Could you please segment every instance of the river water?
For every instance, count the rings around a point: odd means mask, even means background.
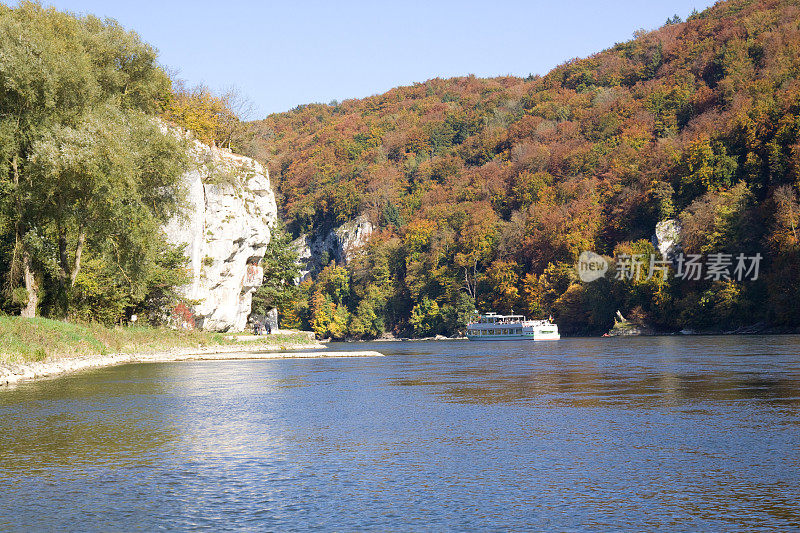
[[[162,363],[127,365],[26,384],[0,392],[0,530],[128,530],[135,529],[290,530],[517,530],[606,531],[610,529],[692,531],[800,529],[800,336],[570,339],[554,342],[400,342],[330,346],[334,349],[378,349],[388,357]]]

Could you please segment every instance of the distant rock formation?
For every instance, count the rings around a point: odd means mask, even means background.
[[[267,171],[262,165],[252,159],[195,141],[190,154],[196,167],[182,178],[188,190],[188,208],[186,216],[173,219],[165,229],[170,242],[186,245],[185,251],[190,261],[191,283],[183,289],[185,297],[196,302],[192,310],[196,327],[214,331],[241,331],[246,327],[251,308],[252,294],[262,282],[263,272],[259,264],[264,255],[271,236],[271,230],[277,219],[277,207]]]
[[[647,325],[631,322],[624,317],[618,309],[614,319],[614,326],[607,334],[607,336],[633,336],[654,335],[655,333],[653,329]]]
[[[355,219],[347,222],[331,231],[326,235],[315,238],[304,235],[293,241],[293,245],[297,251],[301,265],[300,277],[301,281],[318,272],[327,265],[328,261],[332,260],[341,264],[345,264],[350,261],[358,250],[366,244],[375,227],[366,216],[362,215]]]
[[[675,256],[681,251],[680,245],[681,233],[682,229],[679,222],[675,219],[667,219],[657,223],[655,229],[655,233],[652,238],[652,242],[665,260],[673,261]]]

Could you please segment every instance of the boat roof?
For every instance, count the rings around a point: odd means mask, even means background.
[[[501,315],[493,312],[489,312],[484,314],[480,315],[481,317],[502,318],[524,318],[524,315],[518,315],[514,314],[508,315]]]

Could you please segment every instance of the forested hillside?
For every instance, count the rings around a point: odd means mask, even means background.
[[[284,319],[289,324],[309,323],[320,335],[371,337],[386,331],[418,335],[456,332],[472,309],[552,314],[566,332],[594,332],[610,328],[615,310],[663,330],[729,328],[760,322],[781,328],[800,325],[800,246],[798,242],[800,162],[800,2],[785,0],[728,0],[681,22],[676,17],[656,31],[636,33],[634,39],[587,58],[570,61],[542,77],[481,79],[473,77],[432,80],[360,100],[306,105],[253,124],[283,201],[283,214],[292,235],[322,233],[364,212],[379,228],[360,257],[345,267],[330,265],[311,283],[302,284]],[[574,267],[580,252],[589,249],[608,256],[655,251],[649,240],[658,221],[675,217],[682,224],[681,244],[685,253],[763,254],[758,280],[680,280],[672,274],[637,280],[579,281]]]

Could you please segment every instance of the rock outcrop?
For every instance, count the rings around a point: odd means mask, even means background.
[[[292,243],[298,253],[298,258],[301,264],[300,279],[305,279],[318,272],[325,267],[328,261],[333,260],[338,263],[345,264],[351,260],[357,252],[368,240],[375,228],[366,216],[362,215],[355,219],[347,222],[324,235],[316,238],[304,234]]]
[[[632,322],[624,318],[620,311],[618,310],[615,315],[613,328],[606,334],[609,336],[646,336],[655,335],[654,329],[646,325]]]
[[[667,219],[657,223],[655,229],[655,233],[652,238],[652,243],[659,251],[664,259],[672,261],[677,254],[680,253],[680,241],[682,228],[676,219]]]
[[[194,168],[183,177],[188,191],[188,209],[184,216],[172,220],[165,229],[170,242],[186,245],[185,252],[190,261],[191,283],[183,289],[185,297],[197,303],[192,308],[196,327],[216,331],[241,331],[246,327],[251,308],[252,294],[262,281],[263,271],[259,265],[271,237],[271,229],[277,219],[277,208],[267,170],[255,160],[195,141],[191,152]]]
[[[358,250],[366,244],[374,229],[373,225],[366,216],[362,215],[351,221],[350,221],[335,229],[336,242],[337,260],[345,264],[350,261]]]

